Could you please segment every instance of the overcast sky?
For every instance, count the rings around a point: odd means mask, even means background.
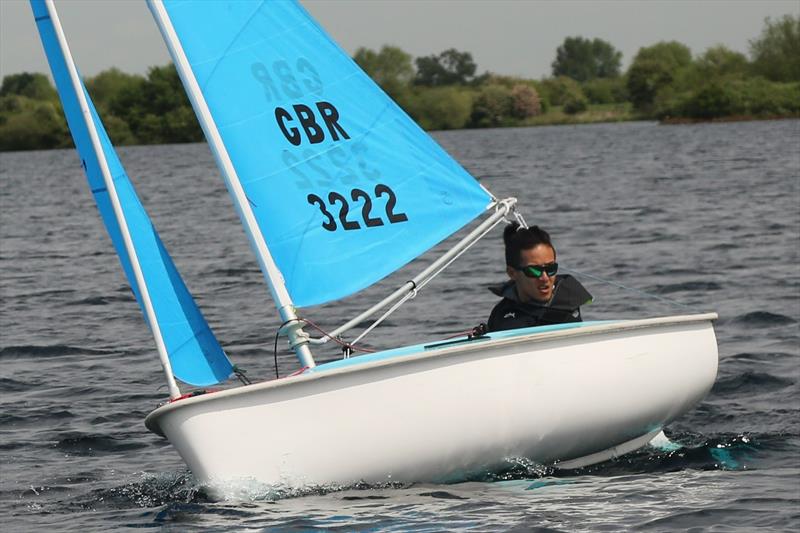
[[[415,57],[434,54],[451,47],[472,53],[480,71],[536,78],[548,76],[556,49],[567,36],[600,37],[623,52],[623,65],[627,66],[639,48],[663,40],[676,40],[689,46],[694,54],[699,54],[712,45],[721,44],[746,54],[749,40],[760,35],[765,17],[777,18],[785,14],[800,16],[800,0],[674,0],[668,1],[600,0],[594,1],[457,0],[301,0],[308,10],[349,53],[361,46],[377,49],[384,44],[396,45]],[[169,63],[168,54],[144,0],[63,0],[55,2],[76,62],[84,75],[90,76],[114,66],[128,73],[146,73],[148,67]],[[27,0],[0,0],[0,76],[24,71],[49,72]]]

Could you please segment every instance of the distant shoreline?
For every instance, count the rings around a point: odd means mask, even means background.
[[[691,117],[665,117],[661,119],[636,113],[631,109],[629,104],[604,104],[602,105],[590,105],[587,111],[572,115],[566,114],[558,108],[524,121],[515,127],[526,127],[560,125],[570,125],[604,123],[644,121],[654,121],[664,125],[677,125],[707,123],[718,123],[783,120],[800,119],[800,113],[790,114],[761,115],[749,114],[707,118]]]
[[[765,116],[751,115],[735,115],[722,117],[706,118],[670,117],[666,117],[660,121],[661,124],[668,125],[680,125],[704,123],[723,123],[738,122],[761,121],[789,120],[796,119],[800,119],[800,114],[790,114],[788,115],[769,115]]]
[[[580,116],[583,114],[549,117],[545,114],[538,116],[536,121],[531,123],[500,126],[425,130],[429,133],[460,131],[471,131],[487,129],[528,128],[551,126],[566,126],[619,123],[624,122],[649,122],[667,126],[676,126],[700,124],[793,120],[800,120],[800,114],[794,115],[776,115],[766,116],[744,115],[706,119],[674,117],[667,118],[660,120],[645,116],[627,115],[601,115],[590,111],[585,112],[586,116]],[[118,148],[166,145],[205,143],[205,139],[197,141],[175,142],[119,145]],[[5,153],[18,153],[34,151],[65,150],[74,149],[74,145],[48,148],[39,148],[27,150],[0,150],[0,154]]]

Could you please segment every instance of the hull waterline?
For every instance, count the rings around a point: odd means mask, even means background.
[[[212,486],[246,479],[270,485],[293,486],[333,483],[452,480],[472,471],[492,469],[508,458],[523,457],[536,462],[573,468],[596,463],[642,446],[667,424],[693,407],[710,389],[716,377],[718,357],[712,314],[589,325],[565,330],[508,335],[503,338],[424,347],[396,356],[318,368],[302,375],[181,400],[156,409],[145,419],[149,429],[168,438],[199,480]]]

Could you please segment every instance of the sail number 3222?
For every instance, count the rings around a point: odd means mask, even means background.
[[[361,221],[349,218],[351,206],[347,198],[338,192],[330,192],[326,202],[316,194],[308,194],[307,199],[308,203],[317,206],[325,219],[321,225],[323,229],[333,232],[340,228],[347,230],[356,230],[362,228]],[[381,216],[373,214],[373,199],[367,192],[361,189],[356,188],[351,190],[350,195],[352,202],[364,201],[361,207],[361,220],[366,227],[384,226],[385,222]],[[383,184],[375,185],[374,194],[375,198],[388,197],[385,207],[386,221],[391,224],[404,222],[408,220],[407,214],[395,211],[397,200],[396,195],[391,188]],[[338,209],[338,217],[329,211]]]

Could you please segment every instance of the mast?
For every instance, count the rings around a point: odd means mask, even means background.
[[[154,337],[162,366],[165,374],[171,400],[181,395],[173,373],[168,354],[152,303],[139,261],[109,167],[82,84],[63,32],[53,0],[45,0],[45,7],[51,20],[56,38],[77,100],[107,189],[126,249],[131,261],[136,283],[139,289],[148,322]]]
[[[166,43],[200,123],[231,194],[259,263],[273,299],[279,312],[282,323],[282,332],[286,333],[292,348],[303,367],[314,367],[315,363],[309,347],[309,336],[303,329],[292,300],[285,286],[283,277],[270,252],[232,162],[181,44],[170,19],[161,0],[148,0],[148,4]]]

